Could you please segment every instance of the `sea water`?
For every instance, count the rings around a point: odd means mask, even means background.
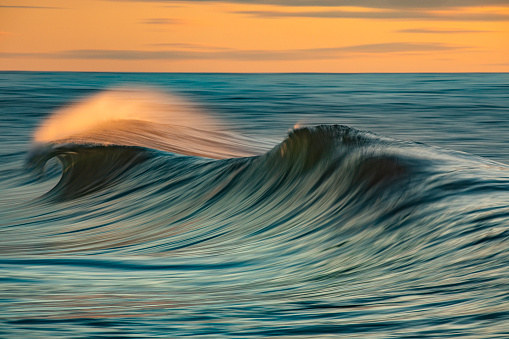
[[[360,337],[433,337],[500,338],[509,336],[509,138],[509,74],[233,74],[0,72],[0,336],[5,338],[226,337]]]

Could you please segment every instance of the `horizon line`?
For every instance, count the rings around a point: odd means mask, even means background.
[[[162,72],[154,71],[83,71],[77,70],[75,71],[61,70],[0,70],[0,73],[20,73],[24,72],[29,73],[117,73],[158,74],[236,74],[240,75],[249,74],[268,74],[266,75],[275,74],[509,74],[509,71],[482,71],[474,72],[476,71],[468,72],[459,71],[443,72],[424,71],[406,72],[385,72],[381,71],[369,72],[295,72],[216,72],[210,72],[204,71],[200,72],[184,71],[160,71]]]

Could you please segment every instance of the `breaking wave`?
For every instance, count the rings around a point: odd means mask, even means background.
[[[292,130],[284,141],[269,148],[266,143],[242,137],[213,126],[194,113],[180,110],[175,120],[155,119],[133,113],[132,107],[97,123],[103,108],[112,109],[127,96],[134,96],[134,107],[147,114],[154,111],[152,94],[117,91],[102,93],[88,101],[65,109],[38,130],[27,164],[36,173],[43,173],[50,159],[59,159],[63,171],[57,184],[23,209],[22,226],[27,232],[4,231],[0,251],[20,258],[2,260],[3,265],[41,265],[125,272],[152,272],[155,287],[163,283],[174,307],[193,308],[204,314],[247,312],[246,318],[260,320],[257,326],[243,332],[247,336],[396,333],[411,328],[422,335],[455,334],[474,323],[490,322],[488,335],[502,335],[507,306],[507,250],[509,207],[509,170],[503,165],[467,154],[384,137],[340,125],[320,125]],[[90,122],[73,118],[88,113],[90,108],[100,107]],[[273,319],[265,303],[280,303]],[[173,111],[164,103],[156,112]],[[101,319],[115,316],[103,311]]]

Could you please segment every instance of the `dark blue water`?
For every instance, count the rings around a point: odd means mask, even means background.
[[[222,337],[322,337],[399,338],[442,337],[509,338],[509,166],[509,74],[168,74],[0,72],[0,338]]]

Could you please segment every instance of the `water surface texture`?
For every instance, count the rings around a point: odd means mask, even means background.
[[[7,338],[139,338],[160,337],[413,338],[430,337],[509,338],[509,166],[509,91],[509,74],[160,74],[0,72],[0,336]]]

